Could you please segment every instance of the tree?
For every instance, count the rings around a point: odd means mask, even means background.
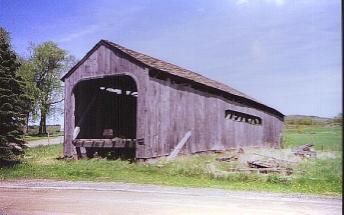
[[[342,124],[343,118],[342,113],[338,113],[340,114],[336,114],[338,115],[334,117],[332,121],[337,124],[343,125]]]
[[[11,47],[9,34],[5,29],[0,27],[0,164],[6,163],[17,158],[23,151],[24,142],[21,137],[25,116],[25,112],[29,100],[24,90],[25,86],[23,81],[17,73],[20,65],[14,52]]]
[[[28,133],[29,121],[30,118],[34,120],[34,121],[37,119],[38,113],[37,109],[38,105],[39,97],[40,93],[39,90],[36,85],[35,80],[35,72],[33,66],[33,64],[29,61],[24,59],[20,59],[20,63],[21,65],[18,70],[18,74],[21,76],[25,83],[25,91],[28,96],[30,99],[30,103],[28,103],[28,107],[26,110],[26,133]]]
[[[39,134],[47,134],[46,126],[47,116],[52,115],[58,110],[57,105],[63,101],[63,87],[60,78],[61,74],[65,71],[71,67],[71,62],[75,59],[68,55],[66,51],[58,47],[56,43],[49,41],[36,46],[33,44],[31,48],[32,52],[31,56],[29,60],[29,65],[27,65],[26,70],[30,72],[28,72],[28,79],[32,79],[33,84],[34,82],[34,87],[31,87],[33,95],[38,95],[36,101],[32,106],[37,106],[40,111],[40,117]]]

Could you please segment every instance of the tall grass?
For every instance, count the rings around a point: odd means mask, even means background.
[[[13,168],[4,168],[0,169],[0,179],[51,179],[66,180],[101,181],[114,181],[144,183],[166,185],[200,187],[213,187],[240,190],[256,190],[287,192],[295,192],[332,195],[342,195],[342,155],[340,151],[342,147],[342,135],[341,128],[337,127],[316,127],[289,128],[285,131],[284,140],[284,146],[288,148],[312,142],[317,150],[324,150],[336,151],[336,157],[324,159],[307,159],[292,167],[296,170],[292,176],[286,176],[278,174],[235,173],[224,176],[219,176],[209,171],[208,164],[212,163],[220,170],[227,170],[230,168],[242,165],[237,162],[214,162],[218,154],[204,154],[188,156],[181,156],[168,164],[163,160],[155,164],[139,163],[131,163],[127,161],[98,159],[82,160],[58,160],[56,158],[62,155],[62,145],[42,146],[28,149],[21,163]]]
[[[41,146],[36,148],[32,148],[27,151],[22,163],[12,168],[4,169],[0,169],[0,179],[47,179],[70,180],[97,181],[115,181],[167,185],[180,186],[203,187],[212,187],[239,190],[258,190],[284,192],[295,192],[310,193],[332,195],[341,195],[342,186],[341,157],[323,160],[319,159],[315,160],[306,160],[300,163],[296,168],[305,172],[303,173],[295,173],[292,177],[275,174],[257,174],[253,173],[249,174],[238,173],[223,177],[218,177],[210,172],[207,167],[210,162],[214,163],[215,158],[219,156],[215,154],[204,155],[182,156],[169,163],[162,161],[154,164],[140,163],[131,163],[127,161],[98,159],[82,160],[57,160],[56,158],[62,155],[62,145],[53,145],[51,146]],[[224,170],[237,165],[235,162],[215,162],[218,169]]]

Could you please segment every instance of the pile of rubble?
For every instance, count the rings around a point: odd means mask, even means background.
[[[303,158],[314,157],[316,157],[316,151],[314,151],[312,147],[315,145],[311,144],[306,144],[301,146],[300,146],[293,149],[292,152],[295,154],[293,155],[299,156]]]
[[[255,171],[259,173],[267,173],[274,172],[283,174],[287,175],[291,175],[293,171],[293,169],[283,164],[282,166],[281,163],[276,159],[269,159],[267,160],[259,160],[247,161],[248,166],[249,166],[251,171]]]
[[[217,161],[223,161],[227,162],[234,161],[238,160],[240,155],[243,154],[244,154],[244,150],[242,148],[238,148],[240,149],[233,155],[226,157],[224,157],[216,158]]]
[[[272,173],[270,172],[278,173],[286,175],[291,175],[294,171],[292,167],[294,163],[298,162],[294,160],[287,160],[281,159],[271,156],[264,155],[255,153],[250,153],[249,159],[245,160],[246,159],[240,159],[245,153],[241,147],[239,150],[229,156],[216,158],[216,161],[221,162],[231,162],[240,160],[243,165],[239,165],[235,168],[230,168],[225,171],[217,170],[214,164],[209,165],[208,168],[210,172],[216,175],[226,175],[235,173],[240,172],[244,172],[248,173],[252,172],[261,173]],[[292,150],[292,156],[297,156],[294,158],[311,158],[316,157],[316,152],[311,148],[315,145],[311,144],[306,144],[293,149]]]

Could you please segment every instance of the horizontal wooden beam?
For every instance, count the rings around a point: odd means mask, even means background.
[[[72,142],[75,147],[86,147],[105,148],[135,148],[136,144],[142,145],[143,143],[143,139],[127,139],[116,138],[112,139],[76,139]]]

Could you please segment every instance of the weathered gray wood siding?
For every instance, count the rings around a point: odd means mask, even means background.
[[[65,80],[65,132],[64,151],[65,155],[75,154],[72,144],[72,137],[75,124],[74,110],[75,108],[73,90],[77,83],[83,80],[99,78],[114,75],[130,75],[136,82],[138,90],[137,111],[137,138],[144,138],[145,145],[137,147],[136,158],[150,158],[168,155],[183,137],[187,131],[191,130],[192,135],[181,153],[193,153],[206,151],[214,149],[224,149],[248,146],[279,146],[280,134],[283,128],[283,122],[274,116],[264,112],[207,92],[196,89],[187,84],[178,84],[172,79],[163,80],[149,76],[149,70],[127,59],[120,53],[114,52],[101,45],[94,53],[69,76]],[[263,121],[263,125],[256,125],[225,119],[225,113],[226,109],[242,112],[260,117]]]
[[[145,139],[146,149],[143,158],[159,157],[168,155],[183,137],[187,131],[191,130],[192,136],[183,149],[181,153],[193,153],[211,150],[253,146],[261,147],[264,146],[278,146],[283,127],[283,123],[280,119],[262,111],[229,100],[206,92],[194,89],[190,85],[173,83],[172,79],[162,80],[153,77],[149,77],[149,81],[147,85],[147,104],[152,104],[147,106],[147,123]],[[228,119],[225,119],[225,110],[229,110],[228,109],[260,117],[263,121],[262,125],[254,125],[243,122],[239,122]]]

